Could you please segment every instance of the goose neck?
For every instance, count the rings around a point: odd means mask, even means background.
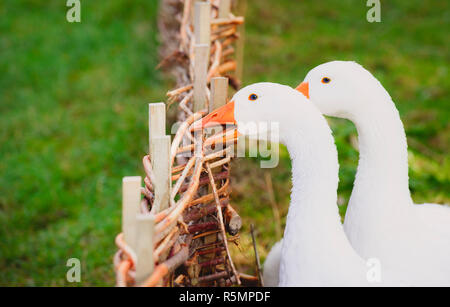
[[[364,197],[380,200],[380,197],[386,197],[392,200],[394,194],[397,202],[399,197],[410,199],[410,195],[408,183],[408,162],[407,143],[403,125],[398,112],[392,100],[386,98],[387,101],[378,101],[373,103],[378,107],[368,112],[365,116],[353,119],[358,132],[359,150],[359,158],[358,169],[355,181],[355,189],[356,193],[363,193]],[[376,202],[381,205],[388,200]]]
[[[292,185],[291,202],[288,214],[285,237],[293,236],[301,240],[308,240],[312,232],[317,231],[323,232],[322,239],[327,240],[338,232],[341,225],[337,205],[338,167],[337,152],[331,132],[324,118],[320,116],[315,125],[316,129],[303,133],[301,129],[293,129],[290,135],[285,142],[292,160]],[[327,234],[326,229],[334,229]]]

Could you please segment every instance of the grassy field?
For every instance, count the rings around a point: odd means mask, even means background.
[[[4,0],[0,5],[0,183],[0,285],[66,285],[67,258],[78,257],[82,264],[82,285],[113,285],[112,255],[115,251],[113,239],[120,230],[120,189],[122,176],[143,174],[140,160],[147,150],[146,103],[164,100],[164,93],[173,85],[154,69],[157,63],[157,1],[139,0],[82,1],[82,23],[72,25],[65,20],[65,1],[52,1],[44,4],[40,1]],[[316,1],[249,1],[247,24],[244,84],[269,80],[294,86],[302,80],[308,70],[323,62],[335,59],[356,60],[373,72],[391,94],[400,111],[408,135],[410,158],[410,184],[415,202],[450,202],[450,160],[448,156],[450,136],[448,97],[450,88],[448,76],[450,10],[448,1],[382,1],[382,23],[370,24],[365,19],[367,8],[363,1],[338,0]],[[248,232],[250,222],[255,223],[258,231],[258,247],[263,259],[278,237],[271,202],[276,203],[282,216],[287,212],[290,187],[290,161],[283,148],[279,167],[268,170],[260,170],[257,158],[235,161],[232,198],[245,220],[240,249],[233,250],[240,269],[252,271],[253,261]],[[356,132],[350,122],[332,119],[331,123],[335,134],[341,168],[339,192],[342,214],[352,187],[358,155],[354,147]]]

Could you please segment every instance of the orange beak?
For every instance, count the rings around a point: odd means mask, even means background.
[[[309,99],[310,98],[309,95],[309,83],[307,82],[302,82],[301,84],[296,87],[296,90],[300,92],[306,97]]]
[[[223,106],[215,110],[200,120],[193,124],[193,129],[195,130],[214,126],[224,124],[237,124],[234,115],[234,101],[231,101]]]

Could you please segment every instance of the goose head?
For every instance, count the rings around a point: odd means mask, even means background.
[[[388,95],[384,89],[374,77],[365,69],[360,65],[351,61],[332,61],[320,65],[309,71],[304,80],[296,89],[302,93],[312,101],[320,110],[325,115],[344,118],[352,120],[361,116],[369,114],[373,111],[374,107],[383,101],[383,99],[377,99],[380,95],[384,97]]]
[[[237,125],[238,134],[252,138],[261,139],[266,137],[268,133],[279,133],[279,137],[282,144],[290,133],[294,124],[296,125],[295,131],[302,127],[307,128],[311,118],[310,114],[316,109],[318,114],[321,113],[300,93],[289,86],[273,83],[263,82],[253,84],[245,87],[238,91],[233,97],[231,101],[222,107],[212,112],[201,120],[201,127],[208,127],[220,124],[230,124]],[[195,126],[199,127],[200,123]],[[273,131],[276,127],[277,131]]]

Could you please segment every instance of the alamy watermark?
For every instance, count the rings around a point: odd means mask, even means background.
[[[81,21],[81,5],[80,0],[67,0],[66,5],[69,8],[66,14],[66,19],[69,23],[73,23],[75,22],[80,23]]]
[[[68,282],[72,283],[77,282],[81,282],[81,263],[79,259],[77,258],[69,258],[66,263],[66,266],[69,267],[69,268],[66,274],[66,278]]]
[[[381,283],[382,281],[381,265],[381,261],[377,258],[370,258],[366,261],[366,265],[368,268],[368,270],[366,274],[367,281],[370,283]]]
[[[81,4],[80,0],[67,0],[66,5],[69,8],[66,14],[66,20],[71,23],[75,22],[80,23],[81,21]],[[381,22],[381,4],[380,0],[367,0],[366,6],[370,8],[367,12],[366,16],[366,20],[371,23],[376,22]]]
[[[366,17],[367,21],[371,23],[376,22],[381,22],[381,5],[380,0],[367,0],[366,5],[367,7],[371,7],[370,8],[367,12]]]

